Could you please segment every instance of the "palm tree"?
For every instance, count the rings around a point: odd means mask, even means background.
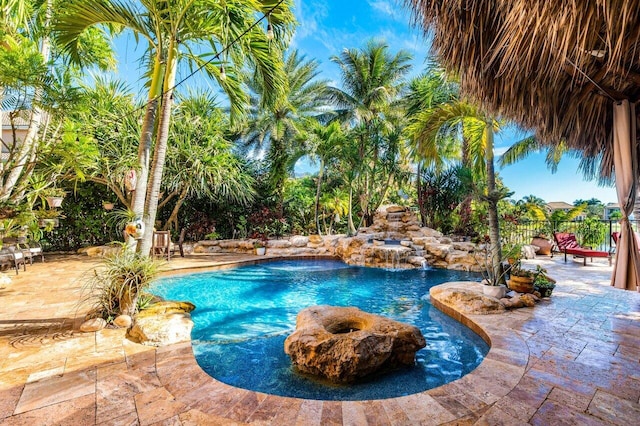
[[[158,205],[158,199],[167,149],[174,87],[178,65],[183,58],[204,69],[229,95],[232,113],[240,113],[243,99],[240,77],[233,69],[241,69],[246,62],[252,62],[266,89],[264,103],[273,103],[281,94],[283,85],[280,49],[281,43],[293,20],[288,3],[274,0],[255,0],[250,2],[237,0],[223,2],[211,1],[194,2],[189,0],[174,0],[163,2],[141,0],[136,8],[123,0],[75,0],[66,5],[66,13],[56,21],[57,37],[74,59],[78,59],[78,40],[87,27],[107,25],[125,27],[148,42],[148,58],[152,58],[148,74],[150,78],[148,100],[139,145],[140,175],[133,205],[134,211],[144,217],[146,231],[138,250],[147,254],[151,247],[152,232]],[[271,42],[261,26],[253,25],[255,14],[268,14],[277,39]],[[147,174],[156,113],[158,101],[160,106],[151,170]],[[199,55],[193,53],[206,47],[206,53]]]
[[[314,207],[314,216],[316,228],[316,233],[321,234],[320,219],[319,218],[321,190],[323,177],[328,163],[339,156],[341,147],[345,144],[345,136],[339,122],[334,121],[325,126],[315,120],[311,125],[309,132],[312,145],[311,150],[311,157],[319,160],[319,168],[316,186],[316,191]]]
[[[336,109],[337,119],[349,126],[349,134],[356,142],[357,161],[355,174],[358,187],[361,208],[363,215],[362,220],[367,226],[372,223],[373,213],[384,197],[395,172],[399,170],[398,155],[399,119],[394,124],[394,115],[399,118],[400,114],[399,108],[392,108],[400,96],[405,85],[405,77],[411,68],[411,54],[402,50],[393,55],[388,50],[388,46],[381,42],[369,41],[363,49],[345,49],[339,56],[334,56],[330,59],[339,66],[342,76],[342,88],[329,88],[329,96]]]
[[[242,137],[242,143],[245,149],[252,148],[255,152],[266,151],[266,158],[269,169],[268,179],[271,190],[275,195],[280,209],[282,208],[284,182],[289,175],[295,163],[307,150],[301,144],[306,141],[305,128],[311,123],[310,119],[324,114],[323,108],[327,85],[327,80],[317,80],[319,63],[315,60],[306,60],[304,55],[300,55],[296,49],[286,55],[284,69],[288,89],[283,99],[270,108],[262,108],[261,100],[269,89],[261,81],[254,79],[249,82],[252,93],[250,120]]]
[[[173,226],[177,229],[179,210],[188,196],[207,197],[223,202],[246,203],[252,200],[254,194],[253,185],[254,181],[252,176],[246,172],[245,164],[232,151],[232,143],[224,139],[224,135],[228,121],[220,108],[216,105],[215,98],[208,93],[188,93],[185,98],[180,100],[171,129],[171,139],[174,143],[168,148],[167,177],[164,189],[167,194],[159,205],[159,209],[176,199],[171,214],[165,225],[165,231]]]

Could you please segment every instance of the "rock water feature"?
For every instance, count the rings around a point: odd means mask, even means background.
[[[364,312],[354,307],[337,307],[324,305],[310,307],[303,310],[297,315],[296,330],[285,341],[284,347],[293,364],[302,372],[326,378],[335,383],[350,383],[375,372],[388,370],[403,366],[413,366],[415,362],[415,353],[426,345],[425,339],[417,327]]]
[[[484,270],[477,260],[485,257],[481,254],[476,257],[477,246],[473,243],[453,240],[430,228],[422,227],[414,212],[405,207],[393,205],[380,207],[376,212],[372,226],[359,229],[356,236],[350,237],[343,235],[328,235],[292,236],[287,239],[268,240],[266,252],[267,256],[334,256],[351,265],[399,269],[434,267],[479,272]],[[197,242],[193,251],[200,253],[218,253],[227,252],[254,253],[253,240],[214,240]]]

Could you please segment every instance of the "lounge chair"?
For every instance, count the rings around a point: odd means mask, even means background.
[[[616,246],[618,245],[618,241],[620,237],[621,233],[619,232],[613,232],[611,235],[614,242]],[[640,248],[640,234],[637,233],[639,232],[634,232],[634,235],[636,239],[636,243],[639,248]]]
[[[582,258],[584,262],[583,263],[586,267],[587,258],[590,258],[592,263],[594,258],[607,258],[610,267],[612,263],[612,257],[611,252],[595,250],[589,247],[584,247],[580,246],[576,238],[574,233],[569,233],[553,232],[554,238],[559,250],[564,253],[564,259],[567,263],[567,255],[572,255],[576,258]]]

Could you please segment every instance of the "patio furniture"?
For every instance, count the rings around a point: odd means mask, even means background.
[[[21,252],[26,262],[28,260],[30,264],[33,264],[33,254],[28,246],[26,237],[6,237],[2,239],[3,246],[8,248],[12,247],[16,250]]]
[[[592,263],[594,258],[607,258],[610,267],[612,263],[612,253],[605,251],[593,250],[592,248],[580,246],[576,239],[575,234],[571,233],[553,232],[554,238],[557,245],[558,249],[564,253],[564,259],[567,263],[567,255],[572,255],[576,258],[583,258],[583,265],[586,266],[587,258],[590,258]]]
[[[165,257],[170,261],[171,253],[171,239],[169,231],[153,231],[152,248],[152,255],[155,257]]]
[[[4,245],[0,253],[3,257],[8,256],[8,260],[10,267],[15,268],[17,276],[19,270],[19,265],[22,264],[25,272],[26,270],[26,266],[25,257],[22,251],[14,245],[8,244],[10,245]]]

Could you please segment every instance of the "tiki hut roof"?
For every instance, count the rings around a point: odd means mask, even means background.
[[[602,159],[601,174],[606,177],[612,173],[613,165],[612,142],[612,103],[626,98],[635,103],[640,99],[640,0],[577,0],[561,1],[539,0],[405,0],[414,10],[414,18],[425,30],[433,33],[433,50],[445,68],[460,76],[462,94],[492,113],[513,120],[525,129],[533,130],[538,140],[544,144],[555,144],[564,138],[570,148],[581,150],[585,156]]]

